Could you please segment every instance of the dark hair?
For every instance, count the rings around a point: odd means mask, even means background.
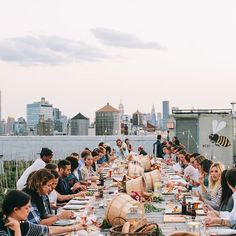
[[[184,149],[183,148],[178,146],[177,152],[184,151]]]
[[[157,135],[157,139],[161,139],[161,135]]]
[[[90,152],[92,151],[87,147],[83,150],[86,150]]]
[[[227,183],[226,177],[227,171],[228,170],[224,170],[221,174],[221,179],[222,193],[220,206],[223,206],[227,204],[230,197],[231,197],[233,193],[232,191],[229,187]]]
[[[53,169],[54,170],[58,168],[58,166],[57,165],[52,163],[48,163],[44,168],[49,169],[47,170],[52,170]]]
[[[236,187],[236,168],[231,168],[233,169],[228,170],[226,174],[226,179],[227,181],[230,185],[231,186],[234,188]]]
[[[84,150],[81,154],[81,158],[86,158],[86,157],[91,155],[91,152],[88,150]]]
[[[25,206],[30,200],[30,196],[27,194],[21,191],[17,190],[13,190],[7,194],[4,199],[2,206],[2,213],[7,217],[13,212],[14,208],[19,208]]]
[[[59,178],[59,175],[57,171],[53,169],[50,170],[50,171],[52,175],[53,175],[55,179]]]
[[[200,155],[199,153],[194,153],[190,154],[191,159],[193,156],[194,158]]]
[[[44,168],[42,169],[41,169],[35,172],[30,179],[28,188],[37,192],[42,186],[46,185],[46,183],[50,180],[54,178],[55,177],[51,174],[50,170],[48,170]]]
[[[185,155],[185,159],[189,164],[190,162],[190,155],[188,154]]]
[[[78,159],[77,158],[72,156],[69,156],[65,159],[70,162],[71,166],[71,172],[72,172],[77,168],[78,168],[79,163],[78,165]]]
[[[106,149],[106,153],[110,154],[111,152],[111,147],[110,146],[106,146],[105,149]]]
[[[195,159],[197,162],[197,163],[201,165],[201,164],[206,158],[206,157],[202,155],[199,155],[195,157]]]
[[[173,142],[172,141],[168,141],[168,143],[171,147],[173,144]]]
[[[98,156],[99,154],[97,150],[99,149],[94,149],[92,152],[92,156],[95,157],[93,156]]]
[[[127,137],[124,141],[126,143],[128,139],[129,142],[129,139]]]
[[[98,147],[102,146],[103,147],[104,146],[104,142],[100,142],[98,145]]]
[[[78,156],[79,158],[79,154],[74,152],[69,155],[71,156]]]
[[[204,172],[209,173],[210,168],[213,163],[212,161],[208,159],[204,159],[201,163],[201,167]]]
[[[67,165],[71,165],[71,163],[67,160],[61,160],[60,162],[59,160],[58,167],[60,169],[65,169]]]

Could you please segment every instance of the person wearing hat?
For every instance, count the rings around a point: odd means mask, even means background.
[[[46,165],[47,164],[51,162],[53,155],[53,151],[48,148],[42,148],[41,152],[40,153],[40,157],[36,159],[34,163],[26,169],[17,182],[16,186],[18,190],[22,190],[25,187],[26,181],[28,177],[31,172],[36,171],[45,167]]]

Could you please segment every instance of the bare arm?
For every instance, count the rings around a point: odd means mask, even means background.
[[[53,234],[67,233],[68,232],[79,231],[85,229],[87,229],[81,225],[83,224],[78,224],[76,225],[68,226],[64,227],[54,226],[49,226],[49,231],[50,235]]]

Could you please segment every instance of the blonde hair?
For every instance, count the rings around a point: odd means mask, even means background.
[[[217,181],[214,182],[211,177],[211,172],[214,167],[218,168],[220,172],[221,175],[222,173],[224,169],[225,169],[223,164],[219,162],[215,162],[217,163],[213,163],[210,168],[209,173],[209,185],[208,187],[210,191],[211,196],[215,196],[221,185],[221,176],[220,177]]]

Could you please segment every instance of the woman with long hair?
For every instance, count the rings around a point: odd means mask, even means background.
[[[235,229],[236,229],[236,168],[232,168],[225,173],[225,177],[226,181],[225,181],[230,189],[231,189],[232,193],[231,197],[233,198],[233,209],[230,211],[221,211],[216,214],[214,213],[216,212],[209,212],[205,220],[206,225],[220,224],[221,225],[225,226],[229,226]]]
[[[30,196],[22,191],[16,190],[12,190],[14,191],[9,192],[4,199],[2,206],[2,211],[0,221],[0,235],[3,236],[41,236],[49,233],[50,234],[68,233],[74,231],[82,230],[83,228],[81,225],[67,226],[66,227],[48,226],[38,224],[34,224],[26,220],[28,216],[30,209]]]
[[[205,203],[210,205],[213,209],[217,210],[219,209],[222,193],[221,179],[221,175],[224,169],[224,168],[223,164],[219,163],[213,163],[210,168],[209,173],[209,184],[207,188],[205,186],[204,181],[204,177],[202,176],[199,177],[199,181],[201,188],[203,199]]]
[[[44,168],[39,170],[34,173],[28,181],[28,186],[22,190],[29,195],[30,195],[31,199],[30,211],[29,213],[28,220],[32,223],[38,224],[51,225],[55,223],[57,221],[61,219],[70,219],[74,216],[72,211],[64,211],[57,215],[52,215],[52,211],[49,200],[48,195],[52,188],[53,181],[54,179],[54,175],[48,170]]]

